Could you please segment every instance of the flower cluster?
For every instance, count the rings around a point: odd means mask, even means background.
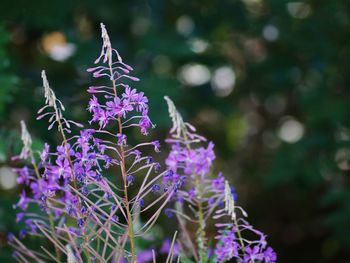
[[[197,262],[207,262],[212,259],[216,262],[226,262],[234,259],[238,262],[257,262],[261,261],[268,262],[276,262],[276,254],[271,247],[267,247],[266,238],[264,234],[254,228],[243,218],[248,216],[243,209],[235,204],[237,200],[237,194],[232,186],[225,179],[221,172],[216,177],[212,178],[211,174],[212,168],[212,163],[215,158],[213,142],[209,142],[206,148],[201,145],[206,142],[205,138],[196,134],[195,128],[191,125],[183,121],[173,102],[166,96],[166,101],[168,102],[169,114],[172,118],[173,123],[173,127],[170,132],[170,138],[166,141],[171,144],[171,150],[166,161],[168,168],[176,174],[175,178],[181,178],[185,176],[184,187],[177,191],[176,205],[174,209],[170,208],[166,211],[168,215],[176,215],[181,226],[183,246],[189,256],[195,258]],[[210,249],[208,240],[210,237],[207,233],[207,226],[209,219],[214,220],[217,231],[217,235],[214,236],[217,242],[216,247]],[[197,239],[193,239],[187,229],[186,224],[195,224],[197,229]],[[259,237],[251,241],[243,237],[244,232],[251,232],[247,236],[251,237],[253,235]],[[213,250],[215,252],[211,255],[207,252]],[[189,210],[183,209],[187,206],[192,208]],[[237,217],[238,212],[244,217]]]
[[[127,127],[138,126],[143,134],[147,136],[147,130],[152,126],[153,126],[148,115],[148,99],[143,92],[138,92],[127,84],[122,82],[124,79],[128,79],[132,81],[139,81],[139,78],[129,75],[133,70],[133,68],[123,62],[118,52],[112,48],[107,32],[103,24],[101,24],[102,32],[102,37],[104,41],[100,57],[95,62],[97,65],[103,58],[103,63],[107,64],[89,68],[87,71],[93,74],[94,78],[108,77],[112,81],[112,86],[90,86],[88,92],[92,94],[104,94],[105,103],[100,103],[98,99],[95,95],[90,99],[88,109],[92,114],[91,122],[98,122],[100,129],[105,128],[108,123],[119,120]],[[117,96],[117,88],[119,93],[119,88],[124,89],[121,96]],[[114,53],[117,57],[115,63],[112,59]],[[137,112],[131,116],[132,112]]]
[[[38,112],[38,119],[48,118],[48,129],[56,128],[62,140],[57,146],[44,145],[42,151],[33,151],[32,140],[25,123],[21,121],[23,149],[13,160],[22,160],[26,165],[14,169],[18,174],[17,183],[23,186],[19,200],[14,207],[19,210],[16,217],[17,222],[23,221],[26,227],[16,236],[10,233],[8,241],[15,248],[14,257],[20,262],[66,262],[70,263],[97,262],[156,262],[156,256],[166,257],[167,263],[184,259],[203,263],[228,261],[234,259],[238,262],[276,262],[276,253],[267,245],[265,235],[248,224],[244,210],[236,205],[237,194],[220,172],[214,179],[211,175],[212,165],[215,159],[214,144],[210,141],[206,146],[206,139],[196,134],[195,128],[184,121],[171,100],[166,97],[173,126],[166,142],[171,144],[171,150],[165,161],[165,171],[152,157],[141,153],[145,147],[152,148],[156,154],[160,151],[160,144],[158,140],[130,145],[129,130],[136,128],[145,136],[154,126],[148,115],[149,110],[148,99],[145,94],[132,87],[137,78],[132,75],[133,68],[124,62],[118,52],[112,48],[105,26],[101,24],[103,45],[95,66],[86,70],[106,85],[90,86],[87,91],[91,94],[87,109],[92,115],[87,128],[64,117],[65,108],[50,86],[44,70],[42,76],[46,104]],[[151,236],[150,231],[163,211],[167,216],[176,216],[179,223],[180,241],[176,241],[176,231],[172,240],[165,239],[156,253],[153,245],[149,248],[141,247],[137,240]],[[39,236],[46,240],[37,251],[25,246],[21,241],[26,235]],[[206,233],[209,221],[214,221],[217,232],[213,238]],[[254,241],[243,237],[246,231],[258,237]],[[187,230],[189,223],[197,227],[195,235]],[[216,246],[210,246],[209,238],[216,240]],[[168,205],[172,200],[176,203],[175,207]]]
[[[237,233],[237,228],[232,224],[227,224],[224,230],[219,230],[219,235],[215,236],[218,241],[215,249],[215,253],[217,257],[217,262],[223,262],[228,261],[234,259],[238,262],[254,262],[258,261],[268,263],[272,262],[276,262],[277,257],[275,251],[270,247],[266,247],[266,243],[265,236],[260,231],[254,230],[251,226],[243,224],[240,229],[252,231],[261,238],[256,241],[251,241],[249,246],[244,247],[244,254],[241,254],[241,249],[242,245],[239,240],[240,239]]]
[[[22,138],[24,145],[22,153],[14,159],[21,159],[30,164],[15,169],[19,175],[17,182],[25,186],[15,207],[20,209],[16,220],[26,222],[26,228],[21,231],[20,238],[28,234],[41,236],[49,240],[55,252],[50,252],[51,248],[43,245],[41,252],[33,251],[12,234],[9,238],[10,244],[16,248],[15,257],[20,262],[34,261],[45,262],[52,260],[56,262],[103,262],[136,261],[138,252],[135,243],[136,239],[148,233],[160,215],[162,210],[173,195],[175,189],[174,185],[163,184],[162,179],[169,171],[161,171],[161,166],[150,156],[143,156],[141,150],[145,147],[150,147],[159,152],[160,145],[158,141],[144,142],[133,146],[128,144],[126,129],[136,126],[145,136],[153,125],[148,115],[148,98],[143,94],[122,80],[137,81],[136,77],[131,77],[132,68],[123,62],[117,51],[112,48],[105,26],[101,24],[103,44],[101,55],[95,62],[98,66],[88,69],[96,79],[108,76],[109,84],[102,86],[90,86],[87,91],[93,95],[88,104],[88,110],[92,115],[89,128],[85,128],[80,124],[65,118],[63,114],[65,108],[50,86],[44,70],[42,76],[46,100],[45,106],[40,109],[38,119],[48,117],[50,131],[56,124],[63,143],[53,148],[46,144],[41,152],[33,152],[31,145],[31,138],[24,122],[22,122]],[[135,220],[146,210],[153,212],[151,216],[140,228],[134,225]],[[134,181],[142,181],[133,192],[129,188],[134,185]],[[41,209],[41,213],[33,213],[31,207],[36,206]],[[73,126],[79,129],[78,133],[73,134]]]
[[[175,174],[179,169],[183,169],[185,175],[197,174],[201,175],[209,172],[211,165],[215,157],[213,150],[214,144],[210,142],[207,148],[201,147],[194,149],[183,148],[179,143],[173,145],[170,153],[166,160],[166,164],[170,170],[172,170]]]

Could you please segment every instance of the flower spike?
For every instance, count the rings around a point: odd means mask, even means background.
[[[50,124],[48,128],[50,130],[56,123],[58,126],[58,130],[62,132],[66,131],[67,133],[71,133],[71,128],[70,124],[73,124],[78,127],[83,127],[82,124],[64,118],[62,112],[66,110],[63,104],[56,96],[54,91],[50,87],[46,74],[45,70],[42,70],[41,75],[43,83],[44,90],[45,104],[47,104],[38,110],[38,114],[41,114],[37,118],[37,120],[41,119],[44,117],[49,116],[49,122]],[[51,111],[43,113],[47,108],[52,108],[53,112]]]
[[[32,140],[31,136],[28,131],[25,123],[22,119],[21,121],[21,139],[23,143],[23,147],[21,152],[19,156],[19,158],[24,160],[28,158],[30,155],[32,144]]]

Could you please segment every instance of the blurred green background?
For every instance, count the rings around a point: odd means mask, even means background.
[[[133,65],[142,81],[136,87],[145,91],[150,99],[152,117],[158,128],[150,136],[164,139],[170,123],[162,96],[168,95],[175,101],[186,119],[198,127],[199,132],[215,142],[218,158],[215,169],[222,170],[237,189],[240,204],[248,211],[251,223],[268,235],[269,242],[277,251],[280,262],[350,262],[350,190],[349,186],[350,136],[350,2],[346,0],[321,0],[299,1],[275,0],[138,0],[99,1],[85,0],[15,1],[1,0],[0,8],[0,262],[12,262],[11,251],[5,244],[8,231],[19,231],[14,222],[15,215],[11,205],[16,201],[19,190],[15,184],[15,177],[10,168],[10,157],[19,147],[19,121],[24,118],[38,145],[45,141],[54,142],[56,138],[46,130],[46,123],[35,121],[36,110],[43,104],[40,71],[46,69],[50,82],[68,109],[67,113],[72,119],[86,121],[89,117],[85,110],[89,95],[85,91],[92,79],[85,71],[99,54],[101,45],[99,23],[105,22],[113,44],[129,64]]]

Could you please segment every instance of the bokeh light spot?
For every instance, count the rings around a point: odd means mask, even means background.
[[[212,80],[212,87],[217,96],[226,96],[230,94],[233,91],[236,79],[236,77],[235,73],[231,67],[227,66],[223,66],[215,70]]]
[[[210,80],[211,75],[209,70],[205,65],[192,63],[193,64],[187,64],[182,67],[179,72],[178,76],[180,81],[184,84],[190,86],[198,86],[202,85],[206,83]]]
[[[16,185],[16,174],[10,167],[4,166],[0,168],[0,187],[3,189],[8,190],[14,188]]]
[[[335,162],[336,162],[339,169],[342,170],[349,170],[350,168],[349,159],[350,161],[350,149],[342,148],[338,150],[337,151],[335,155]]]
[[[59,61],[65,61],[75,53],[76,47],[74,44],[70,43],[67,42],[65,35],[61,32],[54,32],[47,34],[42,38],[42,42],[41,43],[44,50],[48,55],[48,56],[54,60]]]
[[[281,140],[282,140],[288,143],[295,143],[297,142],[303,137],[304,133],[304,126],[299,121],[292,117],[288,116],[289,117],[285,117],[282,119],[278,134]]]
[[[195,25],[191,17],[187,16],[188,15],[183,15],[178,18],[176,22],[176,28],[177,32],[181,34],[182,35],[187,36],[192,33],[195,27]]]
[[[300,2],[289,2],[286,7],[289,14],[294,18],[300,19],[304,19],[308,17],[311,13],[312,10],[310,5],[306,3]]]
[[[262,36],[268,41],[272,41],[270,42],[276,41],[279,37],[279,31],[277,27],[273,25],[266,25],[263,29]]]
[[[201,53],[205,51],[208,47],[209,46],[208,42],[202,39],[198,38],[192,38],[194,39],[190,39],[189,44],[191,50],[195,53]]]

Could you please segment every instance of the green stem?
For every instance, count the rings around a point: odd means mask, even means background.
[[[243,251],[244,253],[245,249],[244,242],[243,242],[241,233],[239,228],[238,223],[235,217],[234,220],[233,220],[236,227],[236,229],[237,235]]]

